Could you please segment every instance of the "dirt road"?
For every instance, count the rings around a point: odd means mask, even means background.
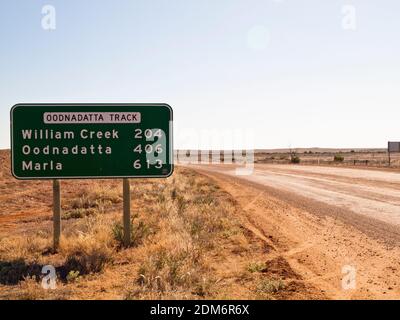
[[[400,279],[397,271],[400,265],[400,174],[395,172],[374,170],[326,167],[279,165],[256,165],[253,174],[246,176],[237,176],[233,165],[202,165],[194,168],[218,181],[223,188],[236,197],[247,213],[245,218],[248,228],[256,233],[277,250],[281,256],[289,262],[292,268],[313,285],[332,298],[400,298]],[[344,283],[347,270],[354,270],[356,277],[356,284],[350,290]]]
[[[273,165],[256,165],[253,174],[240,177],[241,179],[267,187],[275,189],[275,194],[279,192],[281,196],[292,203],[303,204],[308,201],[307,209],[311,209],[316,203],[325,204],[336,208],[335,213],[354,225],[365,229],[366,220],[372,224],[379,225],[384,232],[383,237],[387,237],[386,230],[389,228],[392,235],[396,234],[397,229],[400,225],[400,173],[385,171],[328,167]],[[207,170],[232,176],[236,176],[234,167],[220,165],[203,167]],[[321,210],[321,214],[327,210]]]

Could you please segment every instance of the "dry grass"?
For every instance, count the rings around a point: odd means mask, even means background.
[[[285,286],[284,282],[280,279],[263,279],[258,283],[257,288],[258,292],[262,293],[271,294],[277,293],[281,291],[285,288]]]
[[[173,176],[164,180],[132,180],[132,213],[132,246],[126,249],[121,245],[123,232],[121,224],[121,190],[118,182],[111,180],[96,182],[75,190],[73,181],[63,182],[63,188],[69,196],[64,201],[63,235],[58,253],[51,254],[51,225],[39,221],[34,223],[34,227],[21,234],[0,238],[0,298],[23,299],[95,299],[104,298],[135,299],[240,298],[252,298],[266,286],[258,287],[262,274],[252,275],[253,269],[258,271],[258,266],[249,266],[249,261],[259,261],[264,255],[263,244],[244,230],[237,214],[239,208],[233,199],[207,178],[189,170],[178,168]],[[42,277],[41,270],[44,265],[52,265],[56,268],[58,279],[57,290],[45,290],[40,287]]]
[[[78,197],[71,200],[64,208],[63,215],[62,219],[72,219],[83,218],[87,216],[91,216],[102,213],[106,212],[116,204],[120,203],[122,200],[121,190],[108,186],[104,186],[96,182],[89,190],[84,190]]]
[[[265,263],[261,262],[251,262],[250,264],[249,262],[248,268],[247,268],[249,272],[253,273],[257,272],[261,272],[262,271],[266,268]]]
[[[145,238],[150,235],[153,231],[151,227],[142,219],[138,219],[136,214],[131,220],[130,226],[130,230],[131,236],[130,234],[131,241],[130,246],[135,247],[142,244]],[[124,247],[123,241],[124,233],[124,229],[122,223],[118,221],[114,223],[112,229],[113,237],[118,243],[120,247]]]

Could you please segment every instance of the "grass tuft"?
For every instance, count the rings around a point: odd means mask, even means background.
[[[130,229],[131,233],[130,237],[131,239],[131,247],[136,247],[143,243],[145,238],[152,233],[151,227],[142,220],[139,220],[136,216],[131,219]],[[112,227],[112,231],[113,237],[121,248],[124,244],[124,227],[120,221],[114,223]]]
[[[263,279],[258,283],[257,287],[257,291],[261,293],[275,294],[281,291],[285,288],[285,285],[283,281],[279,279]]]
[[[265,263],[259,262],[252,262],[247,266],[247,270],[252,273],[261,272],[266,268]]]

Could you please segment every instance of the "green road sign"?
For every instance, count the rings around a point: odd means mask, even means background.
[[[172,108],[166,104],[17,104],[11,110],[11,142],[12,174],[18,179],[86,178],[153,177],[168,177],[173,171],[172,126]]]

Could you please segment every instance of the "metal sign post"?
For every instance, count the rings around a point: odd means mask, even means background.
[[[59,180],[55,179],[53,181],[53,249],[55,253],[59,249],[61,230],[61,199],[60,184]]]
[[[130,186],[129,179],[125,178],[123,180],[123,225],[124,229],[123,242],[125,247],[129,246],[131,242],[131,225],[130,204]]]
[[[173,174],[172,121],[173,121],[172,108],[166,104],[17,104],[10,110],[11,124],[11,172],[16,179],[53,179],[53,200],[54,252],[60,246],[61,220],[60,179],[123,178],[123,190],[124,196],[123,207],[124,245],[129,246],[131,242],[130,199],[130,188],[128,178],[165,178]]]

